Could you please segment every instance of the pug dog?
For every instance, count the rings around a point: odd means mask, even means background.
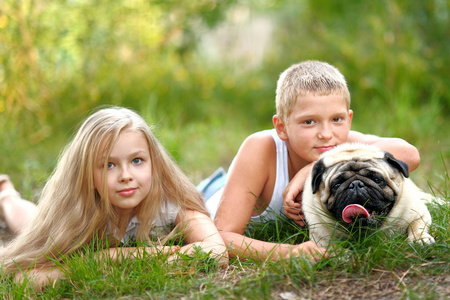
[[[424,244],[430,244],[435,242],[433,237],[428,233],[428,228],[433,220],[424,202],[432,200],[432,196],[421,191],[409,178],[408,164],[397,159],[391,154],[371,145],[352,143],[346,143],[322,154],[314,166],[306,181],[302,197],[302,208],[309,230],[309,238],[320,246],[326,247],[332,236],[347,238],[353,230],[360,230],[385,229],[391,234],[397,231],[407,234],[407,241],[412,242],[420,242]]]

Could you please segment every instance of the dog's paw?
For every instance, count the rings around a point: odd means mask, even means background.
[[[433,244],[435,243],[435,239],[430,235],[428,233],[423,235],[422,236],[420,240],[423,244]]]
[[[419,243],[423,245],[432,244],[436,243],[435,242],[435,240],[430,234],[426,233],[422,233],[420,236],[416,236],[412,235],[408,236],[408,242],[413,243]]]

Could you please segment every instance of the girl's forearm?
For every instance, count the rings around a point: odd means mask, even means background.
[[[180,246],[154,246],[150,247],[145,245],[138,247],[119,247],[103,249],[103,250],[97,253],[100,259],[109,259],[120,264],[127,259],[134,259],[137,257],[141,258],[147,255],[153,255],[158,254],[169,255],[174,253],[180,250]]]

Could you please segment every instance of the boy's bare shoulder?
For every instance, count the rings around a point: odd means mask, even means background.
[[[276,156],[276,148],[275,143],[270,131],[261,131],[252,134],[246,138],[241,147],[239,151],[240,156],[244,155],[249,160],[254,160],[269,159]]]
[[[254,133],[247,137],[244,143],[245,145],[251,147],[256,147],[265,149],[269,150],[274,149],[275,145],[275,143],[270,131],[260,131],[255,133]]]
[[[230,168],[229,176],[227,180],[227,185],[223,194],[232,195],[231,198],[242,197],[242,195],[247,195],[250,201],[254,201],[254,195],[258,195],[262,200],[271,199],[263,193],[271,188],[267,186],[269,181],[273,185],[275,181],[276,171],[276,145],[270,131],[261,131],[248,136],[241,146]],[[250,189],[252,193],[247,193]],[[228,186],[233,188],[227,189]]]

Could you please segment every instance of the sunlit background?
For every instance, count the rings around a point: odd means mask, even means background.
[[[449,18],[450,4],[449,0],[369,1],[303,0],[191,0],[187,1],[117,0],[32,1],[2,0],[0,8],[0,173],[9,173],[26,197],[34,196],[54,167],[59,152],[72,136],[78,125],[96,106],[108,104],[121,105],[135,109],[154,125],[154,132],[196,184],[220,166],[227,167],[244,139],[253,132],[272,127],[271,119],[275,111],[274,101],[276,81],[280,73],[292,64],[307,59],[323,60],[335,65],[346,76],[352,96],[353,129],[366,133],[403,138],[418,147],[422,156],[421,167],[411,175],[425,189],[429,182],[440,187],[444,184],[450,155],[449,130],[450,97],[449,78],[450,29]]]

